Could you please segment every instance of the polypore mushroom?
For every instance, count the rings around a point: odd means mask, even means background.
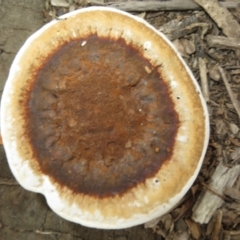
[[[44,194],[51,209],[64,218],[90,227],[101,228],[124,228],[143,223],[164,214],[176,205],[193,183],[200,169],[207,146],[209,134],[209,126],[207,109],[198,85],[192,74],[172,44],[164,36],[143,20],[126,13],[110,8],[93,7],[72,12],[48,24],[34,34],[28,39],[15,58],[3,93],[1,119],[3,141],[10,167],[18,182],[26,189]]]

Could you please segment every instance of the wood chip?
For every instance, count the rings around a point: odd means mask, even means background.
[[[181,40],[179,39],[177,39],[173,41],[174,46],[176,47],[178,51],[181,55],[181,56],[185,58],[189,58],[189,55],[188,55],[184,46]]]
[[[152,228],[156,227],[156,226],[159,222],[161,218],[162,217],[157,217],[159,218],[156,218],[150,221],[145,223],[144,226],[145,230],[147,228]]]
[[[171,41],[181,38],[187,35],[197,31],[202,25],[207,23],[199,23],[200,19],[199,21],[198,16],[194,15],[192,15],[182,20],[176,19],[172,20],[167,23],[163,24],[159,29],[159,31],[163,32]]]
[[[240,142],[233,138],[229,136],[230,137],[228,137],[230,142],[236,146],[240,147]]]
[[[235,38],[229,38],[221,36],[218,36],[208,35],[206,39],[209,47],[213,47],[221,49],[240,49],[240,40]]]
[[[235,135],[239,132],[239,128],[236,124],[232,123],[229,123],[229,127],[232,133]]]
[[[223,201],[224,200],[212,192],[206,189],[200,194],[200,195],[196,203],[193,208],[192,218],[193,220],[202,224],[204,223],[208,223],[209,221],[212,217],[217,209],[222,205]],[[215,191],[221,195],[223,195],[223,192],[226,187],[232,187],[238,176],[240,171],[240,165],[237,165],[231,168],[226,167],[222,164],[224,163],[219,163],[219,164],[215,170],[215,171],[211,178],[210,183],[208,186]]]
[[[184,47],[187,54],[189,55],[193,54],[196,50],[195,46],[193,42],[193,41],[183,38],[182,40],[181,38],[181,41]]]
[[[51,0],[51,4],[54,6],[59,7],[69,7],[70,5],[68,1],[64,0]]]
[[[186,224],[187,224],[194,239],[199,239],[201,235],[201,230],[199,224],[198,224],[192,220],[190,219],[185,219]]]
[[[217,81],[219,81],[221,77],[219,70],[217,65],[215,65],[209,69],[209,76],[212,80]]]
[[[224,70],[219,66],[219,70],[224,83],[226,88],[231,100],[234,107],[237,113],[239,118],[240,118],[240,106],[237,100],[234,96],[233,92],[229,83],[225,74]]]
[[[240,191],[231,187],[227,187],[224,191],[224,194],[228,195],[228,196],[237,201],[240,202]]]
[[[73,5],[70,5],[69,10],[69,12],[71,12],[75,10],[76,9],[76,5],[75,4],[71,4]]]

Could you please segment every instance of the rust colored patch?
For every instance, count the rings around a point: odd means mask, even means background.
[[[168,88],[157,71],[138,51],[121,40],[117,41],[98,37],[94,35],[84,39],[74,40],[64,45],[49,57],[38,71],[34,81],[27,105],[28,127],[28,135],[36,158],[40,165],[42,172],[50,176],[59,183],[71,189],[75,192],[100,197],[107,197],[117,195],[121,195],[156,174],[164,161],[168,160],[171,156],[178,127],[178,116],[174,109],[174,105],[170,97]]]

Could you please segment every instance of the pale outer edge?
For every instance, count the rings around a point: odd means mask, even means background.
[[[196,178],[199,172],[207,149],[210,130],[209,119],[207,107],[199,86],[194,76],[172,43],[168,40],[166,36],[154,28],[144,20],[140,18],[116,9],[107,7],[89,7],[65,14],[61,18],[71,17],[78,13],[82,12],[99,10],[116,12],[130,17],[144,24],[158,34],[161,38],[165,40],[174,51],[183,64],[186,70],[191,78],[196,90],[200,92],[199,96],[204,111],[205,123],[205,140],[202,154],[194,174],[180,192],[171,199],[165,204],[159,206],[150,213],[142,215],[136,215],[132,218],[127,220],[125,219],[119,219],[116,221],[112,221],[105,222],[100,219],[95,221],[88,221],[88,219],[80,219],[73,214],[71,216],[71,212],[77,211],[77,207],[73,206],[62,211],[64,203],[55,190],[55,186],[50,181],[48,177],[44,175],[41,180],[35,176],[32,170],[28,164],[21,166],[26,174],[20,176],[16,164],[15,159],[18,159],[18,153],[15,151],[10,151],[9,147],[14,144],[4,138],[5,134],[7,134],[7,128],[2,128],[3,142],[10,168],[13,174],[17,180],[25,189],[43,194],[46,197],[48,204],[52,210],[62,217],[70,221],[76,222],[89,227],[105,229],[118,229],[130,227],[150,221],[153,219],[165,214],[171,210],[181,199],[192,185]],[[57,23],[57,19],[46,25],[29,37],[18,53],[12,64],[7,83],[6,81],[5,89],[2,96],[1,107],[1,126],[7,125],[8,122],[4,115],[5,110],[4,105],[9,101],[7,92],[11,91],[11,83],[17,70],[16,66],[25,50],[32,41],[48,28]],[[65,210],[72,210],[70,211],[63,211]]]

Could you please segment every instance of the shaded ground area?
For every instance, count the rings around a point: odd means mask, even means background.
[[[199,7],[193,11],[168,11],[137,13],[140,17],[144,18],[158,29],[165,33],[174,43],[193,72],[202,88],[208,107],[211,125],[211,133],[209,147],[200,174],[191,189],[186,195],[180,205],[154,223],[145,225],[146,229],[142,226],[117,231],[89,229],[67,221],[59,217],[48,208],[45,198],[41,195],[29,192],[20,187],[10,172],[3,148],[0,148],[0,240],[51,239],[68,240],[72,239],[93,240],[97,239],[108,240],[114,239],[119,240],[145,240],[176,239],[185,240],[198,239],[225,240],[229,239],[236,240],[240,239],[240,180],[239,176],[240,158],[240,133],[239,129],[240,107],[240,71],[239,32],[231,23],[237,21],[233,24],[238,27],[240,20],[240,8],[236,0],[232,1],[220,1],[230,8],[233,19],[225,18],[224,14],[225,10],[221,10],[221,14],[217,13],[219,6],[213,7],[204,10]],[[64,1],[60,0],[0,0],[0,88],[1,94],[11,64],[17,52],[29,35],[34,32],[47,22],[62,14],[86,4],[85,0]],[[68,3],[66,8],[57,6],[53,7],[50,3],[73,2],[72,6]],[[189,0],[181,0],[186,4],[175,4],[182,10]],[[219,65],[226,74],[226,78],[223,82],[224,77],[219,70]],[[207,0],[196,0],[196,2],[207,4]],[[226,89],[226,81],[228,82],[230,91]],[[212,0],[211,3],[217,3],[217,0]],[[175,2],[172,0],[161,3]]]

